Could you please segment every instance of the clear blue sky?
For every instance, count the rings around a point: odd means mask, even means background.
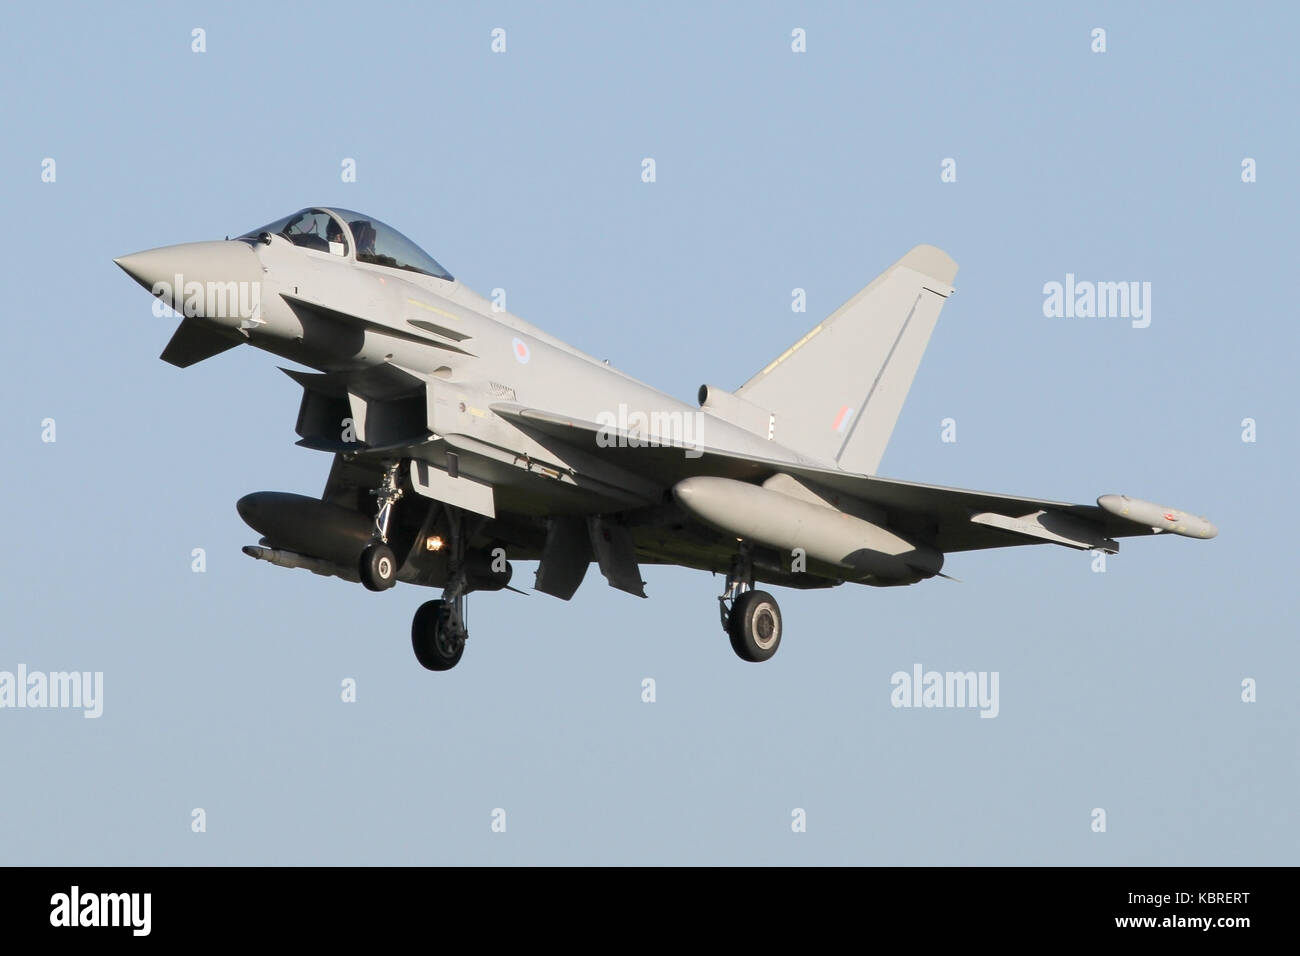
[[[139,4],[100,9],[57,3],[14,7],[0,41],[7,372],[3,382],[9,541],[4,551],[0,669],[104,671],[104,714],[0,709],[0,860],[12,863],[1297,863],[1297,829],[1296,318],[1289,287],[1297,256],[1297,14],[1278,5],[717,5]],[[1099,575],[1086,554],[1050,546],[951,556],[945,570],[962,580],[889,590],[779,591],[787,627],[780,655],[760,667],[737,661],[716,621],[720,579],[683,569],[646,569],[648,601],[608,589],[594,571],[573,602],[500,593],[471,599],[472,642],[455,672],[428,674],[411,657],[408,617],[432,592],[401,586],[384,594],[247,559],[235,499],[257,489],[320,493],[330,459],[292,446],[299,391],[267,354],[241,349],[182,372],[156,359],[172,330],[111,257],[164,244],[232,235],[315,202],[357,208],[396,225],[477,291],[506,288],[511,311],[644,379],[688,399],[702,381],[735,387],[917,242],[943,246],[962,268],[881,469],[898,478],[1080,501],[1118,491],[1205,513],[1222,528],[1218,540],[1130,539]],[[890,707],[890,675],[913,667],[1000,673],[1000,715]],[[1042,286],[1066,277],[1152,283],[1152,322],[1044,318]],[[792,288],[807,289],[808,315],[790,312]],[[507,53],[489,52],[492,28],[506,29]],[[1107,29],[1107,53],[1090,52],[1092,28]],[[943,158],[957,160],[957,183],[939,182]],[[640,182],[642,158],[657,160],[657,183]],[[1257,160],[1258,183],[1241,182],[1242,158]],[[807,30],[807,53],[791,53],[792,29]],[[190,52],[194,27],[206,29],[207,53]],[[207,811],[207,833],[190,832],[194,807]],[[952,417],[958,442],[940,442],[940,420]],[[358,702],[340,702],[343,679],[356,679]],[[1244,678],[1258,681],[1258,702],[1240,701]],[[657,703],[641,703],[644,677],[657,681]],[[792,809],[807,811],[807,833],[791,832]],[[190,572],[196,547],[207,549],[207,573]],[[56,159],[57,182],[41,182],[43,158]],[[57,420],[57,442],[40,441],[44,418]],[[507,832],[489,830],[496,807],[507,810]],[[339,181],[350,156],[359,181]]]

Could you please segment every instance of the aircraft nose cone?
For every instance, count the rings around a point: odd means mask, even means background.
[[[143,287],[183,315],[204,317],[217,321],[228,319],[237,325],[260,299],[261,263],[249,245],[240,241],[213,241],[173,245],[139,252],[115,258],[114,262]]]
[[[151,291],[156,278],[167,274],[165,248],[144,251],[118,257],[112,261],[143,287]]]

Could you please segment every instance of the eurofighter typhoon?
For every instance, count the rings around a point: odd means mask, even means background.
[[[610,586],[644,598],[641,564],[677,565],[725,574],[720,619],[737,656],[752,663],[772,658],[784,629],[776,599],[757,584],[817,589],[847,583],[899,587],[942,576],[945,554],[1042,542],[1114,554],[1119,537],[1159,534],[1211,539],[1218,532],[1207,519],[1125,495],[1106,494],[1092,506],[977,492],[877,477],[875,473],[958,269],[938,247],[916,246],[734,391],[703,384],[695,407],[668,396],[500,309],[462,284],[412,241],[374,217],[339,208],[311,207],[234,239],[173,245],[120,257],[114,262],[183,318],[160,358],[183,368],[246,343],[313,370],[283,369],[304,390],[297,419],[298,444],[334,456],[321,497],[274,492],[251,493],[236,503],[240,516],[262,538],[245,553],[282,567],[303,568],[383,591],[398,583],[442,588],[442,596],[417,608],[411,634],[415,657],[428,670],[448,670],[459,662],[466,642],[465,605],[469,593],[510,588],[513,561],[538,561],[534,589],[565,600],[572,598],[594,561]]]

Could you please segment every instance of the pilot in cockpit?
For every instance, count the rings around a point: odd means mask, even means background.
[[[342,228],[338,222],[330,217],[327,229],[327,239],[329,252],[335,255],[342,256],[346,256],[346,242]]]

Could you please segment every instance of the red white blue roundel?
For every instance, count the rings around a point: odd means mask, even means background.
[[[530,353],[528,347],[524,341],[517,337],[512,340],[512,350],[516,361],[522,364],[527,364],[530,358]]]

